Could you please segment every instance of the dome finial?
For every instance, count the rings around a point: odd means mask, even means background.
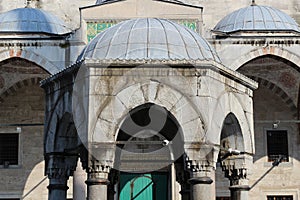
[[[26,0],[26,4],[25,8],[31,8],[31,0]]]
[[[255,6],[256,4],[255,0],[252,0],[252,2],[251,6]]]

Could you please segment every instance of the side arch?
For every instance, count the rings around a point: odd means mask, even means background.
[[[231,149],[235,150],[244,151],[243,135],[241,130],[240,123],[237,119],[235,115],[233,113],[229,113],[224,120],[221,132],[221,137],[220,148],[221,152],[225,151],[231,148]]]
[[[213,111],[213,116],[210,124],[209,129],[207,136],[208,140],[212,143],[219,144],[221,139],[221,134],[224,120],[231,112],[236,118],[239,123],[243,137],[243,141],[244,151],[253,154],[255,151],[254,140],[253,113],[244,110],[242,104],[232,91],[221,95],[217,100],[217,102]]]
[[[10,50],[5,50],[0,52],[0,62],[1,62],[8,59],[16,57],[18,58],[22,58],[29,61],[34,63],[41,67],[49,73],[52,74],[58,73],[57,72],[62,69],[62,67],[57,66],[50,61],[46,58],[34,52],[28,50],[20,49],[15,50],[13,49],[8,49]]]
[[[300,66],[300,57],[297,55],[285,49],[277,47],[272,46],[270,47],[266,47],[258,48],[254,49],[247,53],[243,55],[238,59],[230,65],[233,70],[237,70],[246,63],[258,57],[268,55],[272,55],[280,57],[290,61],[291,62],[298,66]]]

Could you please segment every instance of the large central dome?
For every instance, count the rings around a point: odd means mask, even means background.
[[[216,53],[206,40],[196,33],[186,27],[165,19],[144,18],[140,19],[135,19],[124,21],[100,33],[90,42],[82,53],[79,59],[110,60],[160,60],[174,60],[172,61],[183,60],[189,61],[194,60],[212,60],[220,63],[220,61]]]

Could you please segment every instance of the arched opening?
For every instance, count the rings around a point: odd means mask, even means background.
[[[216,171],[216,193],[217,199],[230,199],[230,192],[228,188],[229,188],[230,184],[229,180],[224,175],[222,163],[224,161],[227,159],[233,158],[234,156],[238,156],[239,154],[244,152],[244,141],[240,125],[238,120],[234,114],[233,113],[229,113],[226,117],[223,122],[220,140],[220,149],[217,166]]]
[[[241,151],[244,151],[244,143],[240,125],[237,119],[233,113],[229,113],[226,117],[223,123],[221,134],[220,146],[220,150],[221,156],[225,156],[221,154],[225,154],[227,153],[229,149]]]
[[[297,112],[298,107],[297,103],[299,96],[300,74],[299,67],[292,62],[282,57],[271,55],[265,55],[253,59],[242,65],[237,71],[255,80],[259,83],[259,88],[253,92],[253,98],[254,126],[255,152],[253,159],[256,172],[252,175],[250,185],[254,185],[250,194],[250,199],[252,194],[258,193],[268,187],[270,182],[273,181],[273,187],[281,187],[281,183],[274,181],[274,174],[279,179],[287,179],[295,177],[296,173],[293,174],[292,167],[285,171],[282,167],[298,163],[299,159],[299,155],[297,155],[299,139],[299,122]],[[271,170],[274,163],[279,163],[278,168]],[[286,184],[286,187],[292,187],[299,183],[294,182],[293,184]],[[287,177],[282,174],[289,174]]]
[[[254,162],[258,161],[262,167],[275,161],[273,158],[279,158],[282,154],[285,158],[282,161],[289,161],[289,157],[292,157],[293,147],[298,145],[294,142],[299,139],[298,133],[297,114],[297,104],[299,92],[299,67],[293,63],[283,58],[272,55],[264,55],[256,58],[246,63],[240,67],[238,71],[246,75],[255,80],[259,83],[259,88],[255,90],[253,95],[254,117],[255,146],[256,152],[254,156]]]
[[[152,103],[147,103],[132,109],[125,118],[119,130],[117,138],[117,146],[115,162],[115,169],[119,169],[119,183],[117,188],[119,197],[120,200],[127,199],[141,199],[145,200],[160,199],[171,199],[171,182],[176,180],[172,172],[175,168],[170,166],[183,155],[183,135],[180,127],[174,116],[164,108]],[[132,192],[121,193],[125,190],[129,190],[129,185]],[[151,181],[148,180],[147,177],[151,177]],[[133,180],[140,180],[134,183]]]
[[[19,196],[17,198],[36,198],[37,195],[47,195],[47,191],[41,193],[37,187],[44,176],[39,180],[32,178],[32,171],[36,173],[36,166],[44,160],[42,153],[43,151],[43,131],[45,100],[43,91],[39,86],[40,80],[49,75],[41,66],[27,60],[20,58],[11,58],[0,62],[0,135],[1,147],[4,142],[10,148],[1,148],[0,165],[1,169],[5,166],[3,173],[8,174],[6,178],[7,182],[7,187],[11,187],[18,191],[22,191],[23,197]],[[42,168],[39,168],[39,173],[43,174]],[[10,173],[13,169],[14,173]],[[15,138],[17,140],[11,140]]]

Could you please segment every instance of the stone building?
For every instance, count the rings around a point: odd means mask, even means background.
[[[300,54],[299,2],[291,0],[286,2],[258,1],[216,1],[190,0],[182,1],[126,0],[122,1],[98,0],[75,1],[59,0],[54,2],[45,0],[15,0],[0,3],[0,170],[0,199],[49,199],[53,200],[68,199],[160,199],[220,199],[241,199],[294,200],[299,198],[300,172],[299,156]]]

